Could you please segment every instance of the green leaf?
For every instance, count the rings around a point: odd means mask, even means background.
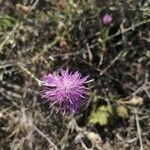
[[[16,22],[16,20],[14,18],[7,15],[4,15],[0,16],[0,18],[1,22],[0,20],[0,26],[5,30],[8,28],[12,28]]]
[[[89,122],[93,124],[99,123],[101,126],[107,125],[108,123],[108,118],[112,112],[112,110],[111,106],[102,106],[98,108],[96,112],[92,112],[89,118]]]
[[[119,117],[124,118],[128,118],[129,116],[127,108],[123,106],[118,106],[116,110],[117,113]]]

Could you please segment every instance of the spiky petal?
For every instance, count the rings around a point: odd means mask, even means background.
[[[85,102],[86,88],[84,85],[85,84],[92,81],[93,80],[87,80],[88,78],[88,76],[84,77],[82,77],[80,73],[78,71],[73,73],[68,70],[69,69],[63,70],[65,69],[59,69],[58,71],[48,75],[43,76],[42,80],[42,84],[44,87],[44,89],[41,94],[42,98],[43,98],[49,102],[50,106],[50,107],[54,107],[59,109],[61,111],[65,112],[69,112],[73,113],[77,112],[78,108],[79,108],[81,103],[84,102]]]

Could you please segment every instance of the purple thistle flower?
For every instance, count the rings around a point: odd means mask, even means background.
[[[78,71],[74,73],[69,72],[69,70],[68,69],[64,70],[63,69],[59,69],[58,71],[48,75],[43,76],[42,80],[42,84],[45,88],[42,92],[41,96],[49,102],[50,106],[50,109],[52,106],[56,106],[57,109],[58,107],[58,111],[63,111],[64,113],[68,111],[72,113],[75,113],[78,109],[80,105],[84,100],[85,103],[85,96],[87,88],[83,85],[90,82],[93,80],[87,80],[88,78],[88,76],[82,78],[80,73]]]
[[[102,19],[103,24],[105,25],[109,25],[112,21],[113,17],[112,19],[112,15],[108,14],[105,14]]]

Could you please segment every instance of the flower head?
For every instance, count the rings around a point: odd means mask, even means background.
[[[64,112],[68,111],[72,113],[75,113],[78,109],[79,108],[81,103],[86,100],[85,99],[86,90],[87,88],[83,85],[85,84],[92,81],[93,80],[87,80],[88,78],[88,76],[84,77],[81,77],[81,75],[78,71],[74,73],[70,72],[69,71],[68,69],[64,70],[65,69],[59,69],[58,71],[48,75],[43,76],[42,80],[42,84],[45,88],[42,92],[41,96],[49,102],[50,106],[50,107],[55,106],[59,110]]]
[[[109,25],[112,21],[113,17],[112,19],[112,15],[108,14],[105,14],[102,19],[103,24],[105,25]]]

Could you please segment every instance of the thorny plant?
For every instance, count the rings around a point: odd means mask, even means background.
[[[132,1],[100,1],[96,0],[96,4],[91,0],[84,1],[62,0],[53,1],[51,0],[29,0],[22,1],[6,0],[8,1],[0,0],[0,92],[0,147],[3,149],[91,149],[123,149],[136,147],[134,149],[148,149],[150,144],[148,139],[149,133],[149,102],[150,96],[149,92],[150,88],[149,77],[149,23],[150,23],[148,2]],[[90,87],[92,90],[88,92],[91,101],[86,106],[81,108],[81,113],[74,116],[60,116],[60,114],[51,114],[46,104],[41,103],[39,93],[41,85],[40,79],[43,75],[53,71],[61,67],[69,67],[75,70],[79,70],[84,74],[89,74],[94,79],[94,83]],[[104,27],[101,21],[101,17],[105,14],[112,14],[113,20],[112,24],[108,27]]]

